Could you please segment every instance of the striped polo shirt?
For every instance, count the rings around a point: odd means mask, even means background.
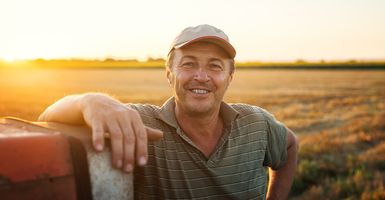
[[[126,104],[131,108],[136,109],[141,115],[144,124],[150,127],[162,130],[164,134],[163,140],[148,143],[148,162],[146,166],[135,168],[134,175],[134,199],[243,199],[265,199],[267,182],[266,167],[277,169],[283,165],[287,157],[286,146],[286,129],[284,125],[276,120],[271,114],[259,107],[245,104],[228,104],[221,102],[220,114],[225,124],[222,136],[211,155],[207,158],[188,137],[179,126],[175,117],[174,110],[175,105],[174,98],[169,98],[162,107],[145,104]]]

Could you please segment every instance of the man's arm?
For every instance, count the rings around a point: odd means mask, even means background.
[[[81,107],[80,102],[85,98],[86,94],[82,95],[73,95],[67,96],[59,100],[45,109],[45,111],[39,116],[38,120],[41,121],[57,122],[69,124],[74,124],[78,125],[85,124]]]
[[[112,154],[112,160],[115,167],[120,168],[127,172],[131,172],[135,165],[145,165],[147,161],[147,139],[156,140],[162,138],[162,132],[145,126],[142,121],[138,112],[126,106],[117,100],[104,94],[96,93],[88,93],[81,95],[74,95],[65,97],[48,107],[39,117],[39,121],[58,122],[72,124],[87,124],[92,130],[92,140],[95,149],[99,151],[103,150],[104,144],[104,132],[110,133]]]
[[[269,169],[269,183],[267,195],[267,199],[270,200],[287,199],[290,191],[295,173],[297,167],[297,163],[298,155],[297,157],[298,147],[298,140],[294,133],[290,129],[286,128],[287,130],[287,159],[284,165],[280,169],[276,170]]]

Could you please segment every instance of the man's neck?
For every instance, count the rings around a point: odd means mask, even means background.
[[[223,129],[223,123],[222,119],[219,114],[220,108],[217,109],[212,112],[197,116],[197,115],[192,116],[182,111],[176,106],[175,109],[176,120],[177,120],[179,125],[184,132],[201,151],[208,157],[212,152],[214,150],[217,143],[222,135]]]
[[[189,130],[193,130],[198,134],[208,137],[209,137],[213,134],[213,130],[217,128],[216,126],[220,121],[219,108],[211,112],[199,115],[192,115],[185,112],[181,109],[176,106],[175,108],[175,112],[176,118],[181,128],[185,131]]]

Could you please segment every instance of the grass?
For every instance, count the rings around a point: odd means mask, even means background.
[[[385,199],[385,100],[385,71],[381,70],[374,71],[356,70],[238,70],[226,97],[226,102],[243,102],[261,106],[272,112],[275,116],[298,134],[300,139],[300,157],[299,166],[292,191],[291,199]],[[113,95],[124,102],[133,102],[150,103],[161,105],[171,94],[165,78],[165,72],[161,69],[122,69],[118,70],[98,69],[39,69],[6,68],[0,70],[0,116],[10,116],[19,117],[29,120],[36,120],[38,116],[46,107],[65,95],[94,91],[105,92]]]

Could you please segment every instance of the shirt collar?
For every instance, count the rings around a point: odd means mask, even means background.
[[[173,127],[178,128],[178,124],[175,115],[175,110],[174,112],[175,104],[175,98],[171,97],[161,106],[159,115],[156,117]],[[224,102],[221,102],[220,110],[220,114],[222,118],[224,121],[225,125],[230,125],[236,118],[239,114],[233,107],[228,104]]]

